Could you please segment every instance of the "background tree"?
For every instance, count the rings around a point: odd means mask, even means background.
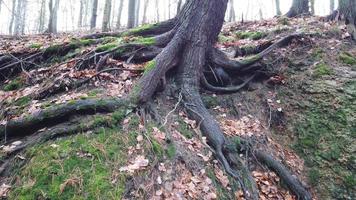
[[[311,14],[314,15],[315,13],[315,0],[310,0],[310,6]]]
[[[26,14],[27,0],[19,0],[17,4],[15,16],[15,25],[14,34],[17,35],[24,34],[25,22]]]
[[[159,8],[159,4],[158,0],[155,0],[155,4],[156,16],[156,22],[159,22],[160,20]]]
[[[10,35],[14,32],[13,31],[14,22],[16,14],[15,8],[16,9],[17,0],[13,0],[12,2],[11,17],[9,25],[9,33]]]
[[[97,17],[98,1],[99,0],[93,0],[92,7],[91,20],[90,24],[90,28],[91,30],[95,29],[96,25]]]
[[[309,14],[309,0],[293,0],[292,5],[290,9],[286,15],[288,17],[293,17],[304,14]]]
[[[330,14],[333,13],[333,12],[335,8],[335,0],[330,0]]]
[[[48,32],[51,33],[57,33],[57,24],[58,12],[60,0],[49,0],[49,17]]]
[[[235,3],[234,5],[235,1],[233,0],[229,0],[229,22],[237,21],[236,20],[235,9],[234,7]]]
[[[136,0],[136,3],[135,8],[136,6],[135,11],[135,26],[138,26],[139,24],[140,9],[140,5],[141,1],[140,0]]]
[[[348,30],[354,39],[356,39],[356,1],[354,0],[339,0],[339,16],[341,20],[345,20]]]
[[[84,6],[85,2],[84,1],[86,0],[80,0],[80,6],[79,13],[78,22],[78,26],[80,29],[83,25],[83,20]]]
[[[44,31],[45,24],[46,12],[46,0],[41,0],[40,12],[38,20],[38,32],[41,33]]]
[[[106,0],[105,3],[103,18],[102,27],[102,31],[105,32],[109,31],[109,26],[110,22],[111,14],[112,1],[110,0]]]
[[[280,0],[275,0],[276,12],[276,13],[278,16],[282,15],[282,13],[280,7]]]
[[[182,0],[178,0],[177,4],[177,8],[176,13],[178,14],[180,12],[182,5]]]
[[[144,0],[143,10],[142,23],[143,24],[147,23],[147,11],[149,0]]]
[[[117,16],[116,28],[119,29],[121,25],[121,15],[122,17],[123,4],[124,0],[118,0],[120,1],[119,4]]]
[[[127,28],[133,28],[135,26],[136,6],[136,0],[129,0],[128,11],[128,19]]]

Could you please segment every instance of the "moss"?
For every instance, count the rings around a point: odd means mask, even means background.
[[[157,26],[157,24],[145,24],[147,25],[143,25],[139,27],[131,29],[124,33],[123,36],[126,36],[133,35],[140,32],[144,31],[148,31],[153,28]]]
[[[40,49],[42,46],[42,44],[38,43],[33,43],[28,47],[31,48],[36,49]]]
[[[194,134],[192,130],[190,129],[188,124],[186,124],[180,117],[178,120],[178,124],[179,124],[177,128],[180,133],[185,137],[189,139],[193,138]]]
[[[218,41],[222,43],[228,42],[232,42],[236,39],[235,38],[228,36],[222,35],[224,34],[219,34],[218,39]]]
[[[23,84],[23,80],[19,77],[17,78],[16,78],[11,81],[3,87],[3,90],[6,91],[12,91],[17,90],[22,87],[24,83]]]
[[[49,55],[53,55],[58,53],[58,51],[59,53],[62,47],[62,45],[53,45],[51,46],[50,46],[44,50],[44,54]]]
[[[328,75],[332,75],[333,73],[332,69],[327,65],[324,63],[320,63],[316,65],[314,71],[313,76],[318,77],[326,76]]]
[[[31,100],[31,98],[27,96],[23,96],[25,97],[22,97],[17,100],[16,100],[14,104],[17,106],[21,106],[23,107],[27,105],[28,105]]]
[[[82,39],[78,41],[80,42],[79,43],[83,46],[88,46],[94,44],[95,44],[96,41],[93,39]]]
[[[96,49],[97,52],[102,52],[114,49],[115,48],[118,46],[118,43],[114,42],[116,43],[109,43],[102,45],[98,46]]]
[[[105,118],[101,116],[96,116],[94,119],[93,125],[96,127],[104,126],[108,124],[108,119]]]
[[[109,36],[110,37],[107,37],[103,38],[102,44],[105,44],[114,42],[118,40],[118,38]]]
[[[161,144],[156,141],[155,139],[151,138],[152,149],[155,154],[158,158],[163,158],[164,152],[165,152],[164,149]]]
[[[308,174],[308,178],[310,183],[312,183],[310,184],[314,186],[317,185],[319,182],[319,180],[321,176],[319,170],[316,168],[314,168],[310,170]]]
[[[215,107],[219,105],[219,101],[217,97],[215,96],[209,95],[211,96],[203,96],[203,98],[202,99],[207,108],[209,108],[210,109]]]
[[[90,97],[95,97],[99,94],[103,92],[103,90],[101,89],[94,89],[92,90],[91,90],[86,94]]]
[[[319,48],[315,48],[314,50],[313,48],[313,51],[311,55],[313,58],[313,59],[318,61],[323,58],[324,54],[325,53],[323,49]]]
[[[356,69],[356,57],[355,57],[350,54],[346,52],[344,52],[340,54],[339,57],[340,61],[345,64],[353,66],[354,69]]]
[[[145,66],[144,74],[146,74],[155,68],[156,64],[155,60],[151,60],[153,61],[149,61]]]
[[[116,111],[112,114],[113,123],[118,123],[120,122],[126,117],[127,113],[125,109],[120,109]]]
[[[170,143],[167,148],[166,150],[166,154],[169,159],[173,159],[175,157],[176,153],[176,149],[174,144],[172,143]]]
[[[236,33],[236,37],[239,39],[248,39],[248,38],[253,40],[257,40],[261,39],[266,36],[266,34],[262,32],[247,32],[239,31],[237,32]]]
[[[132,43],[136,43],[144,45],[153,45],[157,42],[156,41],[154,37],[137,37],[133,39]]]
[[[127,164],[127,144],[131,140],[124,134],[119,134],[114,130],[110,129],[106,129],[95,135],[79,135],[57,140],[55,143],[48,143],[35,146],[27,150],[26,158],[31,158],[26,165],[17,172],[20,178],[16,181],[16,185],[9,195],[9,199],[81,199],[85,197],[85,199],[122,199],[125,191],[125,186],[128,176],[124,173],[116,173],[117,166],[123,166]]]

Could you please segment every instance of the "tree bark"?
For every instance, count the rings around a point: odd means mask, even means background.
[[[288,17],[295,17],[304,14],[309,14],[309,0],[293,0],[292,6],[286,15]]]
[[[39,17],[38,22],[39,20],[38,31],[40,33],[42,33],[44,30],[45,24],[46,8],[46,0],[41,0],[41,5]]]
[[[158,0],[155,0],[155,4],[156,16],[156,22],[157,24],[160,20],[159,9],[159,4]]]
[[[93,0],[92,9],[91,17],[90,28],[92,30],[96,28],[97,14],[98,4],[98,0]]]
[[[133,28],[135,25],[135,16],[136,0],[131,0],[129,1],[128,12],[128,19],[127,28]]]
[[[120,0],[118,11],[117,16],[116,29],[119,29],[121,25],[121,19],[123,7],[123,4],[124,0]]]
[[[105,3],[103,18],[102,27],[102,31],[104,32],[108,32],[109,30],[110,19],[111,13],[111,7],[112,7],[111,5],[112,1],[110,0],[106,0]]]
[[[335,0],[330,0],[330,14],[332,14],[335,9]]]
[[[278,16],[282,15],[282,13],[280,7],[280,0],[275,0],[275,5],[276,3],[275,7],[276,5],[276,13]]]
[[[14,33],[15,35],[19,35],[21,31],[21,24],[22,18],[22,14],[23,0],[22,2],[21,0],[17,2],[16,10],[15,15],[15,20]]]
[[[354,0],[339,0],[339,10],[340,14],[339,14],[342,20],[345,20],[348,30],[350,33],[352,37],[352,38],[356,40],[356,1]]]
[[[180,12],[182,5],[182,0],[178,0],[176,14],[178,15]]]

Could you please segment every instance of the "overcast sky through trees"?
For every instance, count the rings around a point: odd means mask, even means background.
[[[243,15],[245,20],[258,20],[260,17],[259,11],[261,7],[264,19],[273,17],[276,13],[275,9],[274,0],[235,0],[235,11],[237,20],[241,20]],[[78,30],[78,24],[80,4],[80,0],[61,0],[59,5],[60,9],[58,13],[58,31],[62,32],[65,31],[71,31]],[[25,33],[34,33],[37,31],[39,14],[40,14],[40,4],[41,0],[27,0],[28,4],[28,11],[26,14],[26,24]],[[8,27],[10,22],[11,14],[12,0],[3,0],[2,7],[0,14],[0,34],[8,34]],[[159,0],[160,21],[164,20],[174,16],[176,13],[177,0]],[[325,15],[329,14],[329,1],[323,0],[316,0],[315,9],[316,11],[315,15]],[[147,18],[150,23],[155,22],[156,18],[155,0],[150,0],[149,6],[147,10]],[[100,29],[102,22],[102,18],[105,0],[99,0],[97,23],[96,27]],[[118,0],[112,0],[112,16],[111,27],[114,27],[116,23],[116,16],[119,5]],[[127,12],[128,0],[125,0],[122,16],[121,24],[125,26],[127,22]],[[286,13],[291,5],[292,0],[281,0],[281,7],[282,13]],[[85,25],[82,29],[89,30],[90,13],[88,13],[84,20],[83,24]],[[142,0],[140,12],[139,21],[141,24],[142,18],[143,2]],[[46,21],[48,19],[48,5],[46,5],[47,13]],[[170,11],[169,10],[169,2],[171,2]],[[90,3],[88,7],[92,7]],[[92,0],[86,0],[90,2]]]

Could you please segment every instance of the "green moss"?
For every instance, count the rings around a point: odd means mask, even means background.
[[[62,45],[53,45],[51,46],[50,46],[44,50],[44,54],[49,55],[53,55],[58,53],[58,51],[59,53],[62,47]]]
[[[314,168],[310,170],[308,174],[309,182],[312,183],[310,184],[314,186],[318,184],[321,176],[319,170],[316,168]]]
[[[91,90],[87,93],[89,97],[95,97],[99,94],[102,93],[102,90],[98,89],[94,89],[92,90]]]
[[[111,129],[106,129],[97,134],[89,135],[79,135],[57,140],[54,146],[50,143],[35,146],[29,149],[26,154],[26,158],[29,158],[27,164],[16,173],[20,177],[16,182],[13,190],[10,191],[9,199],[108,199],[122,199],[125,191],[125,186],[128,176],[124,173],[117,173],[117,167],[127,165],[127,144],[131,141],[125,134],[121,134]]]
[[[102,45],[98,46],[96,49],[97,52],[102,52],[114,49],[115,48],[118,46],[118,43],[114,42],[116,43],[109,43]]]
[[[173,159],[175,157],[176,153],[176,149],[174,144],[172,143],[170,143],[167,148],[166,151],[167,156],[169,159]]]
[[[94,119],[93,125],[96,127],[104,126],[108,124],[108,119],[101,116],[96,116]]]
[[[153,45],[157,42],[156,41],[154,37],[136,37],[132,42],[132,43],[136,43],[144,45]]]
[[[118,123],[120,122],[126,117],[127,113],[125,109],[120,109],[116,111],[112,114],[112,118],[114,123]]]
[[[93,39],[82,39],[78,41],[80,42],[79,43],[83,46],[88,46],[94,44],[95,44],[96,41]]]
[[[314,71],[313,75],[316,77],[320,77],[330,75],[334,74],[333,73],[332,69],[327,65],[324,63],[320,63],[316,65]]]
[[[11,81],[3,87],[3,90],[6,91],[12,91],[17,90],[23,86],[23,80],[19,77],[17,78],[16,78]]]
[[[232,42],[236,39],[230,36],[226,36],[222,34],[219,34],[218,39],[218,41],[222,43],[228,42]]]
[[[161,144],[156,141],[155,139],[151,138],[152,149],[155,154],[158,158],[163,158],[164,152],[165,152],[164,149]]]
[[[133,35],[140,32],[145,31],[147,31],[157,26],[157,24],[145,24],[147,25],[143,25],[139,27],[131,29],[124,33],[123,36],[126,36]]]
[[[178,126],[177,128],[180,133],[185,137],[189,139],[193,138],[194,134],[192,130],[190,129],[188,124],[186,124],[180,117],[178,120]]]
[[[350,65],[354,67],[356,70],[356,57],[355,57],[350,54],[346,52],[344,52],[340,54],[339,57],[340,61],[345,64]]]
[[[257,40],[261,39],[266,36],[266,34],[262,32],[247,32],[239,31],[237,32],[236,33],[236,37],[240,39],[246,39],[248,38],[253,40]]]
[[[314,59],[318,61],[323,58],[324,54],[325,53],[323,49],[319,48],[315,48],[314,50],[313,48],[313,51],[311,55],[313,58]]]
[[[151,60],[153,61],[150,61],[146,64],[144,74],[146,74],[155,68],[156,64],[155,60]]]
[[[215,107],[219,105],[219,101],[217,97],[215,96],[211,96],[213,95],[208,96],[204,95],[202,99],[207,108],[209,108],[210,109]]]
[[[23,96],[25,97],[22,97],[17,100],[16,100],[14,104],[17,106],[24,106],[28,105],[31,100],[31,98],[27,96]]]
[[[33,43],[28,47],[31,48],[36,49],[40,49],[42,46],[42,44],[38,43]]]

